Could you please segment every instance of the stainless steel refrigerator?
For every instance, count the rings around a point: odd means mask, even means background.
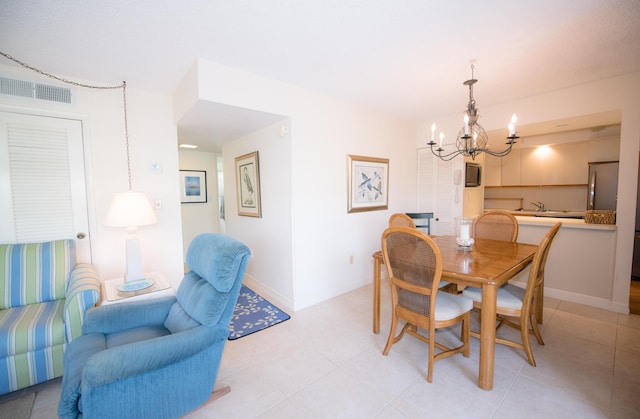
[[[587,210],[616,210],[617,200],[618,170],[619,162],[595,162],[589,164],[589,174],[588,181]]]

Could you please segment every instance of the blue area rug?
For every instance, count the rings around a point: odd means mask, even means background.
[[[230,331],[229,340],[234,340],[259,331],[287,320],[291,317],[247,287],[242,285],[235,309],[229,327]]]

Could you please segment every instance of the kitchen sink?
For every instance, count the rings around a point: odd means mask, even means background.
[[[580,219],[584,218],[584,212],[576,211],[563,211],[545,210],[543,211],[536,211],[535,214],[536,217],[562,218],[573,218]]]

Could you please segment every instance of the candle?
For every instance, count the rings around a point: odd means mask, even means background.
[[[439,136],[439,146],[441,149],[443,142],[444,136],[444,132],[443,134],[442,130]]]
[[[477,138],[478,134],[476,133],[474,133],[473,138],[474,139],[473,142],[473,147],[476,148],[477,148]]]
[[[469,133],[469,127],[468,122],[469,124],[469,118],[468,114],[465,113],[464,120],[464,134],[466,137]]]
[[[434,137],[436,126],[434,122],[431,127],[431,140],[430,142],[434,143]]]
[[[461,224],[460,227],[460,238],[462,242],[468,242],[470,238],[470,228],[469,224]]]
[[[508,125],[509,131],[509,136],[515,136],[516,132],[516,127],[517,117],[515,113],[512,116],[510,124]]]

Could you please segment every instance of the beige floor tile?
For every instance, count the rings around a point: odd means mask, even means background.
[[[611,418],[616,419],[635,419],[640,418],[640,382],[630,382],[623,379],[614,378],[614,385],[612,395],[612,399]]]
[[[575,314],[583,317],[614,324],[618,324],[618,313],[598,308],[588,306],[571,302],[562,301],[558,306],[557,311]]]
[[[372,418],[386,406],[384,391],[371,384],[360,381],[341,370],[337,370],[305,388],[288,399],[305,418]]]
[[[590,418],[638,418],[640,412],[640,315],[627,316],[549,298],[545,299],[543,335],[546,345],[540,347],[532,336],[532,346],[538,366],[533,368],[527,362],[523,351],[501,345],[496,345],[494,389],[488,392],[477,387],[479,352],[478,339],[471,338],[471,357],[455,356],[435,363],[433,384],[426,381],[427,344],[408,335],[392,347],[388,357],[381,354],[387,339],[391,317],[388,281],[382,280],[381,334],[372,334],[372,285],[366,286],[293,314],[290,320],[239,340],[226,342],[216,387],[231,385],[231,392],[215,402],[185,416],[190,419],[211,418],[367,418],[398,419],[431,417],[436,418],[485,418],[542,417],[546,419],[571,417]],[[39,387],[32,419],[57,417],[57,407],[60,391],[60,380],[55,380]],[[458,328],[438,331],[438,340],[448,344],[457,342]],[[516,339],[520,337],[517,331],[505,327],[497,333]],[[476,318],[471,323],[477,328]]]
[[[603,368],[574,361],[570,354],[559,354],[549,351],[541,354],[537,359],[537,368],[526,364],[519,376],[533,379],[551,389],[555,389],[562,394],[571,395],[575,399],[606,409],[610,407],[613,372],[611,368]]]
[[[630,352],[620,349],[616,349],[615,361],[614,378],[619,382],[629,382],[635,384],[640,384],[640,355],[636,352]]]
[[[576,398],[576,394],[562,387],[552,387],[543,382],[531,379],[525,376],[521,376],[516,381],[493,418],[498,419],[527,418],[563,419],[568,418],[607,418],[609,409],[593,403],[588,397],[580,397]]]
[[[640,329],[631,328],[624,326],[620,326],[618,329],[616,344],[616,348],[622,349],[627,351],[636,352],[640,357]]]
[[[486,401],[483,393],[476,397],[460,393],[457,385],[451,381],[434,379],[434,383],[429,383],[425,380],[416,380],[413,385],[391,403],[394,408],[409,418],[491,418],[497,407]]]
[[[544,336],[554,333],[581,338],[605,345],[614,346],[616,338],[616,324],[587,317],[577,314],[557,310],[549,321],[545,323],[544,332]]]
[[[618,316],[618,325],[636,329],[640,329],[640,315],[636,314],[627,314],[629,315],[619,313]]]

